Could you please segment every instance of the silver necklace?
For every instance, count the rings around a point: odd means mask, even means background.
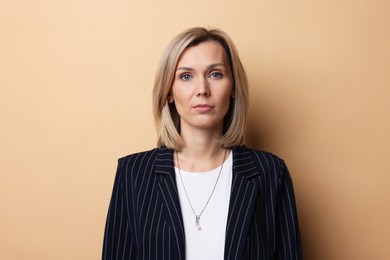
[[[206,208],[214,192],[220,177],[225,159],[227,151],[227,149],[225,149],[224,156],[220,168],[217,179],[215,183],[211,193],[206,203],[203,208],[199,214],[196,213],[191,202],[184,184],[180,168],[179,159],[177,151],[176,152],[177,163],[178,169],[179,174],[183,188],[185,192],[186,197],[193,212],[195,217],[195,221],[194,225],[196,229],[200,231],[201,229],[201,227],[199,222],[202,214]]]

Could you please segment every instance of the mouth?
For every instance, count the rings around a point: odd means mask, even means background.
[[[213,108],[214,106],[207,104],[198,104],[192,107],[195,107],[193,108],[204,107]]]
[[[193,107],[193,108],[201,112],[206,112],[214,108],[214,106],[207,104],[198,104],[194,106]]]

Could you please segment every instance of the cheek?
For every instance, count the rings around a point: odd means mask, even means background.
[[[229,91],[226,91],[224,94],[222,101],[223,105],[223,109],[225,114],[226,115],[230,107],[232,100],[232,89],[229,89]]]
[[[178,102],[182,102],[188,97],[189,93],[187,93],[185,88],[182,86],[176,86],[174,84],[171,90],[171,97],[172,101]]]
[[[230,103],[231,98],[233,94],[233,89],[231,88],[229,88],[228,91],[225,92],[223,96],[224,96],[223,99],[224,102],[229,103]]]
[[[222,108],[224,115],[226,115],[229,109],[231,101],[231,97],[229,93],[228,95],[225,95],[222,101]]]

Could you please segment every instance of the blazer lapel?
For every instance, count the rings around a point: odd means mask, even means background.
[[[241,259],[244,249],[248,231],[259,185],[258,184],[258,178],[253,178],[260,174],[250,150],[241,147],[233,149],[233,177],[226,231],[225,252],[224,259],[226,260]]]
[[[154,172],[158,177],[158,182],[157,186],[161,194],[162,199],[165,205],[164,210],[167,219],[170,223],[172,227],[173,235],[177,245],[179,259],[185,259],[185,239],[184,228],[179,198],[177,189],[174,169],[173,156],[173,151],[170,149],[165,148],[157,150],[158,152],[154,168]]]

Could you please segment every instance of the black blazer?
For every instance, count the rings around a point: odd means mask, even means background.
[[[165,148],[157,148],[152,150],[127,156],[119,160],[113,191],[107,218],[104,238],[102,259],[107,260],[115,259],[154,260],[185,260],[185,236],[181,211],[176,184],[173,159],[173,150]],[[301,243],[292,182],[284,161],[272,154],[243,147],[233,148],[233,177],[226,232],[225,253],[224,260],[253,259],[263,260],[280,259],[288,260],[295,259],[302,259]]]

